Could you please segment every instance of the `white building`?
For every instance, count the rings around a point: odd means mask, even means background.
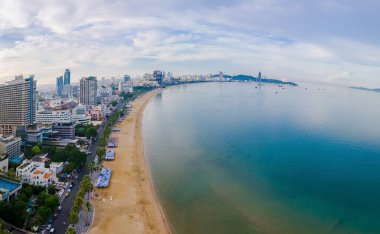
[[[70,110],[43,110],[38,112],[37,111],[36,119],[36,123],[45,124],[50,124],[58,122],[64,122],[68,121],[71,122],[72,120],[72,116]]]
[[[64,167],[64,163],[62,162],[52,162],[50,165],[50,170],[56,175],[60,174],[63,171]]]
[[[15,156],[19,156],[21,153],[21,138],[15,137],[14,136],[4,137],[1,134],[0,137],[0,156],[5,155],[6,155],[10,157]]]
[[[125,92],[129,93],[127,92],[132,93],[133,91],[133,85],[125,82],[120,82],[119,85],[118,90],[121,92]]]
[[[16,168],[16,175],[24,182],[29,184],[43,186],[47,186],[53,183],[58,183],[58,175],[63,169],[63,162],[57,163],[51,163],[50,168],[45,168],[46,156],[48,155],[39,155],[34,157],[30,160],[25,160],[22,165]]]
[[[15,134],[18,127],[24,127],[28,125],[34,124],[35,120],[36,111],[37,105],[37,95],[36,80],[34,80],[34,76],[24,79],[22,75],[16,76],[15,80],[8,82],[4,85],[0,85],[0,133],[7,134]]]
[[[9,159],[7,156],[5,159],[3,158],[0,159],[1,160],[0,163],[0,171],[4,172],[8,172]]]

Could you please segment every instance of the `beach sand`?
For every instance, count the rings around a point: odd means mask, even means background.
[[[170,229],[166,221],[155,193],[144,156],[144,151],[142,127],[142,121],[144,109],[149,101],[158,91],[154,90],[138,98],[132,103],[133,109],[123,122],[115,126],[121,129],[121,131],[112,135],[118,139],[118,147],[115,149],[116,157],[114,161],[104,162],[104,166],[112,169],[112,174],[110,187],[103,189],[96,189],[96,193],[100,195],[94,199],[95,211],[94,221],[89,232],[90,234],[119,233],[131,233],[135,234],[144,233],[170,233]]]

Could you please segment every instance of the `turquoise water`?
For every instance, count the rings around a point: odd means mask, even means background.
[[[175,233],[380,233],[380,94],[358,90],[305,84],[300,87],[280,87],[267,84],[256,90],[254,83],[206,83],[171,87],[163,90],[145,109],[143,124],[145,151],[159,198]]]

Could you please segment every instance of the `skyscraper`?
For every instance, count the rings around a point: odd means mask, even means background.
[[[16,76],[15,80],[6,83],[0,86],[0,133],[5,134],[16,134],[17,127],[23,127],[34,124],[36,115],[37,102],[36,87],[36,82],[33,75],[29,77],[24,79],[22,75]]]
[[[162,85],[163,79],[163,75],[162,71],[157,70],[153,72],[153,78],[157,81],[160,86]]]
[[[56,86],[57,96],[60,96],[58,97],[62,96],[62,92],[64,83],[63,78],[62,76],[58,77],[56,79]]]
[[[64,75],[64,85],[70,85],[71,79],[71,74],[69,69],[66,69]]]
[[[124,75],[123,80],[125,82],[131,81],[129,80],[131,79],[129,75]]]
[[[95,77],[89,76],[91,77],[85,77],[81,78],[80,83],[80,103],[86,105],[96,105],[97,91],[97,78]]]

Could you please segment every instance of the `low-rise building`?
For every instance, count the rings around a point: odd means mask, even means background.
[[[49,155],[46,153],[44,154],[40,154],[36,155],[29,160],[34,163],[35,166],[40,167],[44,167],[46,162],[50,161],[50,160],[47,156]]]
[[[30,128],[26,130],[27,138],[27,142],[33,144],[39,143],[43,143],[43,141],[47,139],[53,134],[54,134],[52,131],[52,127],[37,127],[33,128]]]
[[[21,183],[15,182],[16,181],[11,181],[6,179],[0,178],[0,201],[8,200],[9,202],[9,199],[12,195],[17,196],[18,192],[22,187]]]
[[[90,110],[91,118],[92,120],[99,121],[103,120],[104,116],[104,111],[102,106],[101,105],[97,105],[99,106],[96,106],[92,109]]]
[[[57,175],[58,175],[63,171],[64,167],[64,163],[62,162],[52,162],[50,165],[50,170]]]
[[[3,155],[5,155],[9,157],[15,156],[19,156],[21,153],[21,138],[15,137],[14,136],[4,137],[1,134],[0,137],[0,156]]]
[[[53,123],[53,125],[52,130],[58,132],[54,135],[57,137],[59,137],[67,139],[74,139],[75,137],[75,126],[74,122],[70,121],[61,121],[63,122],[59,122]]]
[[[22,182],[34,185],[44,186],[48,186],[53,183],[58,183],[58,175],[63,169],[63,163],[51,163],[51,166],[48,168],[45,167],[45,162],[49,159],[47,159],[46,155],[38,155],[29,160],[25,160],[23,164],[16,168],[16,175]]]
[[[1,158],[0,157],[1,162],[0,160],[0,171],[4,172],[8,172],[9,158],[5,156]]]
[[[54,182],[55,182],[53,179],[52,173],[48,168],[38,167],[33,170],[26,179],[27,179],[27,183],[40,186],[48,186]]]
[[[52,124],[56,122],[68,121],[72,121],[72,116],[70,110],[57,110],[45,109],[38,112],[37,111],[36,118],[36,123],[43,124]]]

